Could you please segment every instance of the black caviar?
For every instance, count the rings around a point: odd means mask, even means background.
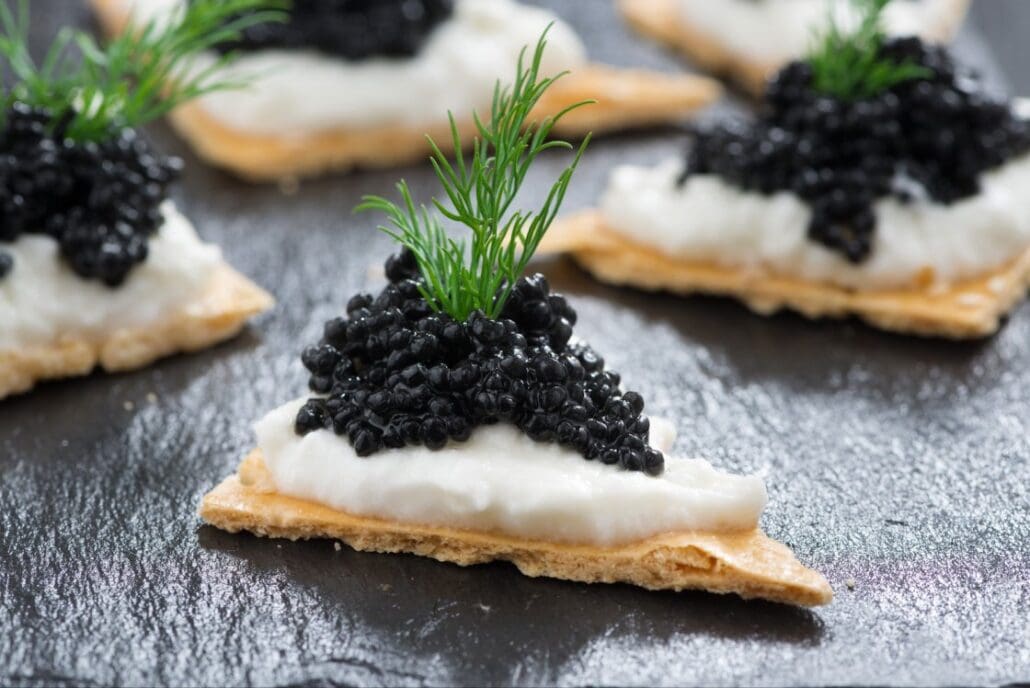
[[[63,137],[63,122],[57,121],[46,111],[15,102],[7,111],[0,134],[0,279],[17,268],[10,255],[3,252],[3,245],[29,233],[47,235],[56,240],[62,257],[80,277],[98,280],[112,287],[121,284],[132,269],[147,258],[149,239],[163,223],[160,206],[182,165],[177,159],[159,156],[131,129],[121,129],[102,142],[77,143]]]
[[[419,51],[433,30],[453,13],[454,0],[293,0],[286,23],[267,23],[245,29],[240,40],[219,45],[219,51],[282,49],[290,50],[309,49],[349,60],[359,60],[374,57],[412,57]]]
[[[1030,131],[1026,121],[1014,115],[1008,101],[987,94],[975,72],[957,66],[945,48],[926,44],[916,37],[889,40],[881,47],[881,56],[900,64],[907,60],[928,69],[928,76],[905,81],[868,99],[843,101],[812,90],[812,69],[806,62],[792,62],[770,81],[757,122],[736,121],[695,132],[681,183],[692,174],[714,174],[744,190],[766,194],[793,191],[812,208],[808,237],[844,255],[851,262],[860,263],[870,255],[876,223],[874,202],[890,195],[905,201],[921,195],[947,205],[979,193],[981,174],[1030,150]]]
[[[296,417],[296,432],[302,435],[325,427],[348,437],[358,455],[367,456],[384,449],[416,444],[439,450],[450,441],[466,441],[476,427],[507,420],[536,441],[558,442],[590,459],[656,475],[664,469],[664,456],[648,445],[649,421],[643,413],[644,401],[637,392],[621,392],[619,374],[605,370],[603,359],[586,345],[570,342],[577,314],[562,296],[552,293],[542,274],[519,279],[499,319],[493,320],[477,311],[463,323],[433,311],[418,289],[420,277],[411,252],[405,251],[387,261],[388,286],[376,297],[358,294],[347,305],[348,316],[327,321],[321,343],[305,350],[301,359],[311,374],[310,389],[321,396],[308,400]]]

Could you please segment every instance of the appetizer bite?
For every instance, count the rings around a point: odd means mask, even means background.
[[[551,49],[542,70],[549,75],[573,68],[577,73],[545,94],[533,117],[552,115],[585,98],[596,98],[600,104],[590,112],[572,112],[558,124],[559,133],[570,135],[676,121],[719,98],[718,83],[701,77],[615,68],[587,62],[584,46],[572,29],[549,12],[508,0],[293,0],[289,23],[252,26],[240,39],[215,46],[208,59],[227,49],[244,53],[233,73],[258,76],[247,90],[209,95],[171,113],[172,123],[206,160],[253,180],[275,180],[359,167],[383,167],[423,160],[429,153],[425,138],[427,132],[449,143],[446,112],[488,111],[496,75],[513,69],[521,47],[531,42],[552,22]],[[114,33],[187,0],[92,0],[105,27]]]
[[[664,458],[673,436],[668,424],[648,420],[641,395],[621,389],[621,380],[587,344],[572,337],[577,313],[540,275],[520,276],[558,210],[586,143],[552,188],[538,213],[514,209],[515,198],[536,156],[546,149],[572,146],[547,138],[562,120],[561,114],[527,127],[527,118],[555,81],[541,78],[543,41],[510,89],[498,90],[491,118],[480,124],[470,160],[460,153],[451,164],[437,146],[433,162],[449,202],[434,201],[435,211],[416,205],[403,181],[401,206],[375,196],[361,207],[385,212],[402,251],[385,264],[389,283],[377,297],[361,293],[351,298],[345,315],[326,322],[322,340],[302,353],[314,396],[278,407],[255,425],[258,446],[231,476],[202,499],[200,517],[219,528],[281,538],[335,538],[367,552],[407,552],[464,565],[507,559],[526,574],[589,582],[624,582],[654,589],[700,588],[805,605],[828,603],[832,593],[823,576],[800,565],[787,548],[764,535],[757,525],[767,498],[762,478],[721,473],[704,460]],[[447,236],[440,215],[469,229],[468,245]]]
[[[757,96],[763,92],[767,79],[787,63],[804,54],[810,48],[812,35],[825,27],[830,13],[834,13],[846,27],[858,24],[861,4],[881,0],[617,0],[619,9],[628,22],[640,32],[684,53],[692,61],[713,72],[727,77]],[[884,24],[888,33],[894,36],[917,35],[929,41],[942,42],[950,40],[960,27],[968,10],[969,0],[896,0],[885,12]]]
[[[850,33],[834,26],[808,58],[785,67],[768,85],[757,120],[726,122],[696,130],[685,157],[651,168],[625,165],[614,170],[599,209],[565,219],[548,235],[543,251],[565,251],[602,281],[648,289],[732,295],[763,315],[787,307],[812,318],[856,315],[879,327],[904,333],[959,338],[983,337],[996,332],[1003,317],[1025,296],[1030,272],[1030,130],[1017,105],[986,93],[976,74],[956,64],[946,49],[911,38],[886,39],[880,27],[882,0],[868,4],[860,26]]]
[[[198,0],[161,26],[149,25],[136,35],[124,35],[102,51],[87,35],[67,29],[59,35],[40,67],[33,62],[27,47],[27,2],[15,13],[0,5],[0,58],[13,84],[5,94],[0,124],[0,398],[30,389],[39,380],[89,374],[97,365],[108,371],[134,370],[172,353],[201,349],[237,334],[249,317],[271,307],[271,297],[224,262],[217,247],[200,241],[193,227],[169,198],[169,190],[181,168],[181,161],[161,155],[137,132],[137,127],[197,95],[230,86],[212,69],[182,80],[168,77],[200,51],[271,15],[260,13],[227,22],[235,11],[261,8],[260,0]],[[81,55],[68,49],[80,45]]]

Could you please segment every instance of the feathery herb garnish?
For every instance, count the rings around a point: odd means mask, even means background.
[[[194,62],[197,54],[221,43],[238,39],[244,29],[255,24],[285,20],[285,0],[195,0],[179,7],[170,15],[128,29],[102,49],[87,33],[67,26],[58,34],[42,62],[37,65],[28,51],[28,2],[19,0],[16,12],[0,2],[0,62],[12,87],[3,94],[4,112],[15,101],[51,111],[55,125],[63,126],[63,136],[75,141],[98,141],[110,136],[113,130],[140,125],[162,116],[179,104],[210,92],[244,85],[240,82],[219,77],[219,73],[235,56],[226,54],[200,69]]]
[[[470,242],[450,238],[440,217],[425,205],[416,206],[405,180],[396,184],[403,200],[403,206],[378,196],[366,196],[357,211],[376,210],[385,213],[391,225],[379,228],[414,253],[424,279],[421,292],[432,307],[463,322],[474,310],[480,310],[490,318],[498,317],[510,293],[557,214],[572,177],[591,137],[583,141],[573,160],[556,181],[538,212],[511,209],[537,155],[549,149],[574,149],[570,142],[548,139],[556,123],[569,112],[594,101],[579,102],[538,123],[527,121],[544,92],[565,73],[541,79],[539,74],[549,29],[540,37],[528,68],[525,64],[526,49],[521,52],[513,86],[495,85],[491,117],[485,124],[475,112],[473,118],[478,134],[472,146],[471,160],[467,162],[455,117],[449,113],[455,160],[453,165],[434,140],[427,136],[433,151],[431,162],[449,200],[449,205],[433,197],[433,204],[442,216],[471,230]]]
[[[816,45],[806,59],[813,71],[813,89],[843,100],[856,100],[870,97],[901,82],[929,76],[929,70],[909,61],[899,63],[883,57],[881,51],[885,38],[882,22],[882,13],[891,0],[851,0],[860,18],[858,26],[850,33],[843,29],[836,13],[831,9],[828,28],[818,38]]]

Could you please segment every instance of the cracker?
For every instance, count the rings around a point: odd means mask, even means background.
[[[440,119],[413,126],[388,125],[359,128],[339,128],[307,133],[285,132],[281,135],[258,134],[230,128],[212,116],[197,101],[178,108],[170,116],[172,124],[205,160],[252,181],[271,181],[316,175],[328,171],[344,171],[356,168],[383,168],[425,160],[431,152],[425,137],[431,135],[446,153],[452,137],[445,113],[439,113]],[[572,112],[562,119],[554,131],[559,135],[578,137],[588,134],[675,122],[721,98],[721,85],[708,78],[685,74],[669,74],[591,64],[564,77],[545,93],[531,117],[540,119],[588,98],[599,102]],[[91,0],[103,26],[110,35],[125,29],[128,18],[113,0]],[[470,133],[475,130],[470,121],[462,123],[461,131]]]
[[[628,23],[640,33],[684,54],[692,61],[711,72],[725,75],[755,96],[760,95],[764,90],[766,79],[784,65],[778,62],[764,63],[741,54],[720,41],[718,37],[707,33],[684,19],[676,6],[676,0],[617,0],[619,10]],[[971,0],[949,0],[948,10],[941,21],[926,25],[920,33],[924,38],[934,41],[946,41],[951,39],[962,24]]]
[[[146,366],[158,359],[175,353],[197,351],[235,336],[251,316],[269,309],[274,303],[272,297],[225,263],[212,277],[209,287],[196,301],[188,304],[162,321],[142,327],[113,330],[98,337],[87,337],[71,333],[50,344],[27,346],[20,350],[0,351],[0,398],[30,390],[39,381],[89,374],[97,366],[109,372],[135,370]]]
[[[328,538],[343,541],[357,550],[387,553],[410,553],[464,566],[499,560],[512,562],[523,574],[533,577],[543,576],[590,583],[626,583],[654,590],[700,589],[805,606],[827,604],[832,598],[832,589],[822,575],[801,565],[788,548],[756,530],[737,533],[684,532],[659,535],[634,544],[606,547],[568,544],[525,539],[499,534],[413,524],[358,516],[276,493],[260,452],[255,450],[241,463],[238,473],[229,477],[203,498],[199,511],[202,520],[228,532],[248,531],[260,536],[292,539]]]
[[[703,293],[736,297],[757,313],[768,315],[786,307],[810,318],[838,318],[856,316],[880,328],[901,333],[959,339],[987,337],[997,331],[1003,318],[1026,294],[1030,281],[1030,249],[1007,264],[987,274],[940,289],[929,286],[899,290],[856,291],[829,284],[810,282],[796,278],[671,257],[654,248],[631,241],[606,226],[599,211],[586,211],[559,221],[549,230],[537,254],[569,253],[575,261],[602,281],[644,289],[684,294]]]

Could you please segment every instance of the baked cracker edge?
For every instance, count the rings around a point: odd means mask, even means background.
[[[542,576],[589,583],[626,583],[653,590],[699,589],[804,606],[827,604],[832,598],[832,590],[821,574],[800,564],[789,549],[757,530],[730,534],[697,532],[669,533],[624,546],[602,547],[529,540],[498,534],[412,524],[348,514],[315,503],[276,494],[259,450],[255,450],[242,461],[238,473],[226,479],[203,498],[198,514],[208,524],[230,532],[247,531],[259,536],[292,539],[336,539],[357,550],[384,553],[408,553],[465,566],[499,560],[512,562],[523,574],[533,577]]]

